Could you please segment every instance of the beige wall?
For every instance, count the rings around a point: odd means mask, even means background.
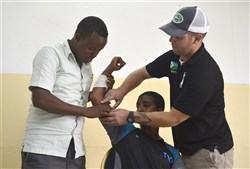
[[[27,112],[31,100],[30,97],[30,93],[28,90],[30,75],[10,74],[1,74],[1,81],[0,85],[1,93],[0,103],[1,111],[1,159],[0,164],[1,168],[16,168],[16,169],[20,168],[20,152]],[[250,85],[231,84],[225,84],[226,111],[226,115],[233,134],[235,145],[235,168],[240,168],[245,169],[250,168],[249,163],[249,93]],[[87,119],[85,124],[84,133],[84,137],[87,150],[87,168],[99,168],[103,156],[110,146],[110,143],[104,129],[103,129],[98,120],[94,119]],[[147,90],[153,90],[158,92],[165,96],[166,104],[169,105],[169,99],[168,84],[167,80],[147,80],[138,88],[127,95],[120,107],[135,110],[135,100],[140,93]],[[166,141],[172,144],[172,138],[170,128],[162,128],[160,132]],[[116,79],[116,85],[119,85],[122,79]]]

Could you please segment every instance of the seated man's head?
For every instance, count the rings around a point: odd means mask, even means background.
[[[138,98],[136,103],[137,111],[138,112],[147,112],[160,111],[164,111],[165,106],[165,102],[163,97],[159,94],[155,92],[151,91],[149,91],[142,93]],[[140,125],[141,128],[144,132],[148,133],[149,131],[148,132],[149,128],[151,130],[157,131],[158,134],[158,128],[154,128],[143,125]]]

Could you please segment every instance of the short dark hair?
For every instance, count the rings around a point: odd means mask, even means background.
[[[85,38],[86,37],[90,35],[91,33],[95,32],[99,35],[105,38],[109,37],[108,36],[108,31],[105,23],[104,22],[104,21],[97,17],[93,16],[88,16],[81,20],[81,21],[78,25],[76,30],[75,33],[78,33]]]
[[[144,95],[151,97],[154,99],[154,102],[158,109],[162,108],[164,111],[165,107],[165,103],[164,99],[159,93],[152,91],[148,91],[143,93],[138,97],[140,97]]]

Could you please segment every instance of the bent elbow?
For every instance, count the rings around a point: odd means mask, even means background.
[[[172,123],[173,128],[175,126],[176,126],[190,118],[190,116],[185,115],[185,116],[180,117],[182,118],[175,118]]]
[[[173,120],[171,124],[171,127],[174,127],[178,125],[183,122],[184,121],[182,121],[178,119],[174,120]]]
[[[90,97],[90,100],[93,106],[96,105],[100,104],[101,102],[101,100],[99,98],[95,97]]]

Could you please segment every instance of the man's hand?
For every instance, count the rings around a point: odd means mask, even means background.
[[[115,71],[119,70],[126,64],[122,59],[121,57],[114,57],[110,63],[107,67],[102,73],[102,74],[107,76],[108,79],[106,83],[108,87],[108,91],[105,96],[103,101],[100,102],[103,103],[110,103],[111,100],[115,100],[116,102],[113,108],[117,108],[121,102],[124,96],[120,91],[117,91],[118,94],[117,94],[114,92],[112,92],[116,90],[112,90],[113,86],[113,85],[115,81],[112,75],[111,75],[113,71]]]
[[[113,109],[107,104],[101,104],[97,105],[94,105],[96,106],[86,108],[88,113],[87,114],[85,117],[90,118],[94,118],[104,116],[109,116],[109,112]]]
[[[102,75],[108,76],[107,77],[107,81],[106,83],[108,88],[107,89],[107,90],[112,89],[115,82],[114,78],[112,74],[115,71],[119,70],[126,64],[122,59],[121,57],[114,57],[110,63],[107,67],[102,73]]]
[[[113,109],[117,108],[120,104],[123,99],[124,95],[119,89],[110,89],[105,95],[103,101],[102,99],[101,103],[108,103],[112,100],[115,100],[115,106],[114,104]]]
[[[108,116],[104,116],[99,118],[103,125],[107,125],[118,126],[127,124],[127,119],[129,112],[128,110],[122,109],[115,109],[110,112]]]
[[[102,73],[102,74],[107,76],[111,75],[114,71],[120,70],[126,63],[123,61],[121,57],[114,57],[110,63],[107,67]]]
[[[110,68],[114,71],[120,70],[126,63],[123,61],[121,57],[114,57],[109,65]]]

